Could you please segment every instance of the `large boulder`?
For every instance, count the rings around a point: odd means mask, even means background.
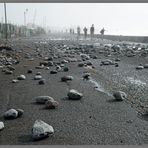
[[[36,120],[33,126],[32,131],[32,138],[35,140],[40,140],[44,138],[49,137],[50,134],[51,136],[54,132],[54,130],[52,126],[48,124],[41,120]]]

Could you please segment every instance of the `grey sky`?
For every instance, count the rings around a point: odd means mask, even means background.
[[[61,27],[59,28],[68,27],[75,27],[78,25],[83,28],[84,27],[90,27],[93,23],[96,29],[95,33],[99,33],[100,29],[103,27],[107,30],[106,34],[132,35],[143,35],[148,36],[148,3],[143,4],[135,3],[122,4],[108,3],[105,4],[101,3],[45,3],[18,3],[8,3],[7,6],[8,20],[13,23],[18,24],[24,24],[24,12],[26,8],[28,8],[27,19],[27,23],[32,23],[35,10],[36,10],[36,16],[35,23],[39,25],[43,25],[43,19],[45,23],[45,16],[46,18],[46,25],[48,26]],[[4,16],[3,3],[0,3],[0,19],[1,21]]]

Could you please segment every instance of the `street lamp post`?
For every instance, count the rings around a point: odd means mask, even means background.
[[[8,36],[7,35],[7,16],[6,3],[4,3],[4,7],[5,17],[5,35],[6,43],[7,45],[7,40]]]

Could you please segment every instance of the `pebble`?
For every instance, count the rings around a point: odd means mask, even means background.
[[[45,84],[45,79],[41,79],[38,83],[40,84],[38,85],[42,85]]]
[[[43,69],[44,67],[44,65],[40,65],[42,66],[37,66],[34,68],[39,69]]]
[[[65,72],[69,71],[69,68],[68,67],[64,67],[63,70]]]
[[[34,80],[41,80],[42,78],[42,76],[40,75],[35,75]]]
[[[83,67],[84,65],[84,63],[80,63],[79,62],[78,67]]]
[[[13,74],[13,71],[7,70],[5,70],[5,74]]]
[[[85,80],[89,80],[91,75],[90,73],[85,73],[83,76],[84,81]]]
[[[136,67],[137,70],[141,70],[144,69],[144,66],[140,65]]]
[[[33,126],[32,131],[32,137],[34,140],[38,140],[48,137],[50,137],[48,136],[54,134],[54,130],[52,126],[48,124],[41,120],[36,120]]]
[[[126,93],[125,93],[121,91],[118,91],[113,93],[114,98],[118,101],[122,101],[127,98],[127,97]]]
[[[0,122],[0,131],[4,129],[4,123],[2,122]]]
[[[59,71],[63,70],[62,69],[60,66],[56,66],[56,70]]]
[[[49,100],[50,101],[54,101],[54,99],[52,97],[48,96],[39,96],[33,99],[37,102],[35,103],[41,104],[45,104],[45,102]]]
[[[25,80],[26,79],[25,75],[21,75],[16,78],[19,80]]]
[[[20,109],[16,109],[16,110],[18,113],[18,117],[21,117],[23,115],[24,111],[25,110]]]
[[[18,111],[17,111],[14,109],[10,109],[4,113],[4,118],[7,119],[14,119],[18,117]]]
[[[67,95],[69,99],[74,100],[80,100],[83,96],[83,94],[78,92],[77,90],[71,89],[68,93]]]
[[[50,74],[57,74],[57,71],[56,70],[52,70],[51,72],[50,70]]]
[[[62,82],[71,81],[73,80],[73,76],[64,76],[60,78],[62,79],[61,80]]]
[[[48,64],[48,66],[53,66],[55,64],[51,61],[49,61]]]
[[[13,82],[11,83],[18,83],[20,81],[16,79],[15,79],[11,81]]]
[[[53,100],[49,100],[45,102],[45,105],[46,109],[55,109],[58,105],[59,103],[56,101]]]
[[[26,72],[29,74],[33,72],[33,71],[34,70],[30,69]]]

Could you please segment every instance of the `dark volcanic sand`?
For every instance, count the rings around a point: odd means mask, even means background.
[[[148,144],[148,121],[139,114],[139,112],[141,113],[143,108],[142,105],[147,106],[147,88],[148,80],[147,78],[148,70],[136,71],[135,68],[139,63],[147,63],[147,57],[134,57],[130,58],[126,57],[120,57],[119,67],[111,66],[100,66],[101,59],[105,59],[105,57],[97,53],[99,58],[91,61],[94,63],[95,69],[83,68],[77,66],[79,62],[76,62],[65,64],[71,69],[67,72],[59,72],[56,74],[51,75],[49,71],[55,69],[51,66],[50,70],[41,69],[35,69],[35,66],[38,66],[40,61],[43,61],[42,58],[35,57],[33,62],[23,57],[25,52],[34,53],[34,42],[44,40],[44,38],[23,39],[13,41],[15,49],[19,50],[22,49],[21,58],[21,62],[15,66],[16,69],[13,75],[6,75],[0,71],[0,109],[1,121],[4,121],[5,127],[3,131],[0,131],[0,144],[5,145],[17,144],[22,145],[30,145],[35,144],[46,145],[55,144],[53,145],[66,144],[99,144],[103,145],[110,144]],[[33,141],[31,137],[31,130],[35,120],[40,119],[53,126],[55,132],[53,136],[40,141]],[[54,110],[48,110],[44,109],[44,105],[39,105],[33,104],[33,98],[40,95],[49,95],[59,102],[58,108]],[[24,111],[24,115],[20,118],[13,120],[3,120],[3,113],[9,108],[22,108]],[[87,81],[83,81],[82,76],[84,71],[88,71],[92,74],[92,78],[96,80],[101,86],[104,92],[95,90],[92,83]],[[84,97],[78,101],[67,100],[66,98],[69,88],[76,89],[84,94]],[[116,90],[122,90],[126,92],[128,96],[127,100],[120,102],[114,102],[111,93]],[[123,79],[128,77],[133,77],[146,83],[144,86],[134,85]],[[45,85],[38,85],[38,81],[33,80],[34,76],[39,70],[46,81]],[[63,82],[60,82],[60,78],[65,75],[71,75],[74,77],[73,81],[67,84]],[[20,74],[24,74],[27,79],[14,84],[10,82]],[[69,44],[75,43],[75,41],[62,41],[50,41],[51,45],[55,46],[60,43]],[[33,74],[27,74],[27,69],[33,69]],[[112,59],[114,56],[107,58]],[[29,65],[26,67],[23,65]]]

